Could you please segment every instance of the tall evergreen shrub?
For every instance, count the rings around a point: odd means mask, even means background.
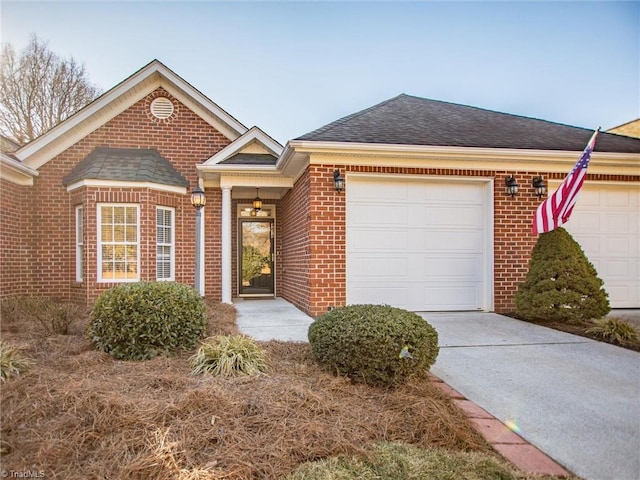
[[[564,228],[558,228],[553,231],[541,234],[532,251],[528,272],[525,282],[519,285],[515,300],[518,316],[528,321],[555,321],[571,323],[577,323],[584,320],[601,318],[610,312],[608,295],[603,286],[603,281],[599,278],[593,265],[587,258],[580,246]]]

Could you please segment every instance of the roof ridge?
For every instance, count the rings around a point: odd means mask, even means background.
[[[351,114],[334,121],[308,133],[296,138],[312,136],[330,131],[330,130],[339,126],[346,122],[351,120],[359,116],[363,115],[383,106],[404,96],[409,96],[406,94],[402,93],[394,97],[390,98],[372,106],[357,112]]]

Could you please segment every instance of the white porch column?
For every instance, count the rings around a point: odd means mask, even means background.
[[[227,186],[222,186],[222,193],[221,238],[222,245],[221,247],[222,287],[222,303],[232,304],[232,270],[231,245],[232,241],[231,230],[231,187]]]

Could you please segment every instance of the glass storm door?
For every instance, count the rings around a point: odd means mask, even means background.
[[[239,240],[240,251],[239,268],[239,295],[274,295],[273,254],[273,219],[240,219]]]

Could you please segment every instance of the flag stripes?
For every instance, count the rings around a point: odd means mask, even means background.
[[[551,231],[567,222],[572,212],[576,202],[578,194],[584,182],[591,155],[595,146],[596,137],[599,132],[599,129],[595,131],[578,161],[571,171],[552,195],[538,206],[533,219],[533,233],[537,234]]]

